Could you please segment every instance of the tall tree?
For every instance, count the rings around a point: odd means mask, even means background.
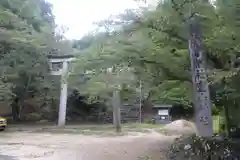
[[[1,25],[0,34],[0,62],[1,84],[0,86],[2,91],[1,96],[1,100],[6,101],[14,98],[18,108],[26,99],[33,98],[42,98],[46,100],[48,96],[51,100],[55,95],[49,95],[53,90],[52,83],[48,75],[48,68],[47,55],[56,52],[58,43],[56,35],[54,31],[55,27],[54,17],[52,13],[52,5],[43,0],[25,0],[21,1],[15,0],[2,0],[0,3],[0,27]],[[42,101],[40,105],[46,102]],[[18,112],[20,109],[14,109]]]
[[[88,81],[98,82],[99,80],[93,78],[99,75],[100,71],[116,65],[126,66],[134,71],[132,73],[135,77],[136,87],[137,85],[137,79],[141,79],[147,87],[148,98],[155,101],[165,103],[181,103],[192,107],[192,87],[190,75],[190,65],[188,49],[188,21],[194,14],[198,14],[203,30],[203,35],[204,51],[207,58],[207,68],[208,78],[211,90],[212,102],[219,107],[229,108],[233,111],[237,109],[232,106],[239,106],[239,93],[235,82],[239,77],[239,32],[239,17],[238,13],[239,7],[237,0],[228,1],[218,0],[214,2],[206,0],[196,0],[191,1],[183,0],[178,1],[174,0],[169,1],[165,0],[160,2],[155,10],[147,10],[128,12],[115,18],[117,19],[112,18],[105,21],[101,21],[100,27],[107,27],[105,37],[100,40],[95,32],[92,36],[91,41],[88,41],[88,46],[82,50],[80,61],[76,70],[80,68],[84,70],[94,70],[94,76],[88,77]]]

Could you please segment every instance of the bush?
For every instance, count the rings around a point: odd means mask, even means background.
[[[31,113],[27,115],[24,117],[24,120],[29,121],[37,121],[41,120],[42,116],[41,114],[37,113]]]
[[[231,160],[235,159],[238,160],[240,157],[240,144],[237,142],[232,141],[232,140],[214,137],[212,138],[202,138],[195,136],[192,136],[188,137],[183,137],[177,138],[173,144],[171,146],[167,155],[169,160],[183,160],[187,159],[196,160]]]

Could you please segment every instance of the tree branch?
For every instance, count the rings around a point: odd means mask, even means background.
[[[172,4],[172,8],[176,10],[175,11],[179,13],[180,17],[183,21],[184,22],[186,22],[196,15],[196,12],[192,12],[189,16],[188,18],[185,18],[182,12],[180,11],[184,6],[185,5],[188,3],[193,3],[197,1],[198,0],[183,0],[185,1],[181,4],[179,5],[174,1],[176,0],[171,0]]]
[[[159,66],[167,76],[169,79],[170,80],[176,80],[185,81],[192,82],[191,78],[190,77],[186,77],[174,74],[169,68],[158,62],[150,60],[148,60],[142,57],[140,57],[140,61],[144,62],[142,63],[153,64]]]

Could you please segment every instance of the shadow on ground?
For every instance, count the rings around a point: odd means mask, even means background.
[[[0,156],[0,160],[17,160],[19,159],[12,157],[14,156],[1,155]]]

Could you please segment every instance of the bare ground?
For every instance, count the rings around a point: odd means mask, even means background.
[[[0,160],[28,160],[32,159],[39,160],[107,160],[165,160],[165,153],[168,147],[175,137],[162,135],[156,132],[131,134],[122,136],[109,137],[89,136],[78,134],[60,134],[41,132],[43,133],[29,132],[0,132]]]

